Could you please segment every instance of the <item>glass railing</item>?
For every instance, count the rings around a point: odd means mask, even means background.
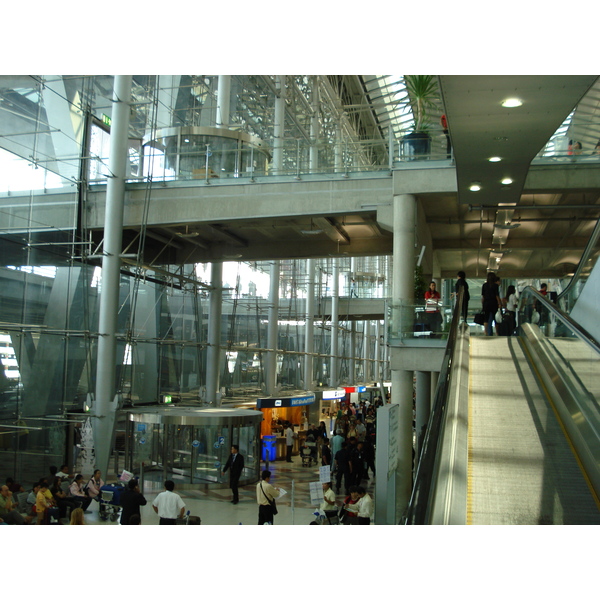
[[[445,136],[439,132],[431,134],[427,144],[416,145],[406,136],[398,140],[367,140],[324,143],[314,145],[304,139],[284,140],[280,147],[254,146],[247,144],[235,146],[215,138],[214,144],[180,145],[175,148],[157,145],[145,145],[141,154],[138,147],[130,149],[129,181],[202,181],[207,184],[231,183],[237,181],[248,183],[266,178],[285,177],[327,176],[334,178],[363,174],[388,173],[393,169],[435,168],[453,166],[451,151],[447,150]],[[106,169],[95,168],[90,183],[106,183]],[[108,157],[94,156],[91,161],[93,165],[108,165]],[[280,169],[273,168],[273,155],[279,152],[282,156],[282,165]]]
[[[517,322],[518,326],[528,323],[537,326],[547,339],[576,338],[600,350],[600,346],[595,338],[546,297],[532,287],[528,286],[521,292],[519,300]]]
[[[464,291],[461,289],[452,313],[448,330],[448,340],[434,396],[433,406],[426,430],[417,464],[411,498],[401,524],[412,525],[425,524],[429,521],[432,494],[437,483],[436,478],[436,466],[440,454],[439,450],[443,432],[446,410],[451,383],[455,349],[459,335],[460,317]]]
[[[552,396],[554,405],[582,463],[585,471],[596,492],[600,487],[600,406],[598,400],[600,396],[600,343],[567,315],[533,288],[528,287],[522,292],[519,309],[520,325],[519,331],[543,371],[542,378],[555,392]]]
[[[452,318],[453,307],[440,303],[439,310],[426,310],[424,303],[389,303],[388,308],[388,338],[390,342],[405,342],[409,340],[430,340],[434,339],[443,340],[447,339]]]
[[[563,291],[558,295],[557,302],[558,306],[566,313],[570,313],[578,298],[587,280],[595,265],[600,254],[600,219],[599,219],[584,250],[579,263],[570,281]]]

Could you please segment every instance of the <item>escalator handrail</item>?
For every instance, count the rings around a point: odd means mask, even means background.
[[[597,242],[600,236],[600,220],[599,218],[583,252],[576,270],[568,284],[563,291],[558,294],[557,298],[557,302],[567,295],[571,289],[579,279],[583,270],[586,266],[589,257],[594,250]]]
[[[406,525],[427,524],[429,515],[431,493],[434,486],[434,476],[439,445],[442,435],[442,428],[446,409],[448,392],[450,388],[450,375],[453,356],[457,338],[464,297],[464,289],[460,288],[458,295],[449,332],[447,344],[435,394],[433,408],[427,425],[411,495],[403,522]]]
[[[527,295],[533,296],[545,309],[554,314],[561,320],[567,323],[579,339],[585,342],[596,351],[600,353],[600,343],[588,332],[579,324],[537,290],[531,286],[526,286],[521,292],[519,300],[519,313],[522,314],[524,300]]]

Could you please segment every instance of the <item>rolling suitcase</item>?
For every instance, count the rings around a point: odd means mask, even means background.
[[[497,331],[499,336],[509,336],[510,334],[510,319],[506,318],[504,318],[501,323],[497,323]]]

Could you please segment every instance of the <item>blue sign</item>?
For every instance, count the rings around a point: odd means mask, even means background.
[[[222,464],[218,461],[217,460],[214,464],[214,467],[217,469],[219,469],[221,465]]]
[[[225,440],[224,436],[219,436],[218,441],[219,444],[222,445],[224,444]]]
[[[214,446],[215,449],[219,449],[220,448],[220,444],[217,442],[215,442],[213,446]]]
[[[139,432],[144,433],[146,430],[146,424],[144,423],[137,423],[136,426],[136,431]]]
[[[141,437],[139,441],[140,444],[145,444],[146,440],[145,437]]]
[[[199,447],[200,443],[198,440],[194,440],[192,443],[192,447],[197,448]]]

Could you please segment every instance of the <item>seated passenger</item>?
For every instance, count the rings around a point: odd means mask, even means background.
[[[39,482],[34,485],[32,489],[29,493],[26,500],[27,505],[28,509],[27,513],[30,517],[32,519],[37,516],[36,509],[36,497],[39,490],[40,486]]]
[[[37,524],[39,525],[48,524],[51,515],[50,510],[55,507],[55,505],[45,480],[41,481],[36,497],[36,502]],[[48,497],[48,493],[50,493],[50,498]]]
[[[6,484],[0,487],[0,518],[6,523],[10,525],[21,525],[25,524],[25,519],[18,511],[16,506],[13,502],[13,495]]]
[[[101,471],[97,469],[94,472],[92,477],[87,484],[87,492],[89,497],[95,500],[99,501],[100,497],[100,490],[104,483],[101,477]]]
[[[345,499],[343,506],[348,516],[343,520],[344,525],[345,524],[353,525],[358,524],[358,513],[359,509],[358,504],[359,498],[358,487],[353,486],[349,489],[350,493]]]
[[[56,477],[60,477],[61,479],[62,480],[66,480],[71,479],[74,477],[73,476],[69,474],[69,470],[68,466],[63,464],[60,468],[56,473]]]
[[[70,525],[85,525],[84,516],[84,512],[82,508],[76,508],[71,514],[70,521]]]
[[[14,494],[14,493],[18,493],[25,492],[25,490],[21,484],[15,482],[11,477],[7,477],[6,482],[6,484],[10,491]]]
[[[70,487],[69,488],[69,496],[72,497],[81,502],[81,507],[85,512],[92,500],[86,493],[84,489],[83,478],[82,474],[77,474]]]
[[[71,512],[82,504],[73,498],[69,498],[65,492],[63,491],[61,485],[62,481],[61,477],[56,476],[53,485],[50,489],[55,503],[59,510],[59,514],[60,518],[65,518],[68,516],[68,512]]]

